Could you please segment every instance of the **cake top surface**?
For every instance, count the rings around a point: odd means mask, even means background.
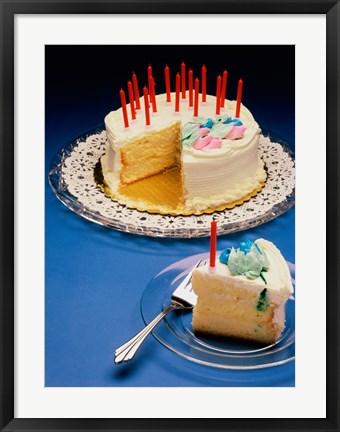
[[[290,274],[288,266],[281,253],[273,243],[264,239],[259,239],[254,242],[246,242],[239,248],[224,249],[216,263],[216,268],[214,273],[209,273],[208,265],[197,269],[198,272],[204,272],[206,277],[227,279],[230,284],[236,284],[247,287],[261,289],[266,288],[270,291],[275,291],[284,295],[289,295],[293,293],[293,288]]]
[[[125,128],[123,119],[122,108],[111,112],[105,117],[105,124],[107,132],[111,137],[111,141],[118,147],[126,145],[137,138],[142,138],[150,133],[158,131],[177,123],[182,125],[183,128],[189,122],[189,129],[191,124],[196,122],[199,128],[199,120],[210,119],[217,123],[218,117],[230,118],[234,118],[236,106],[236,101],[225,100],[225,107],[220,109],[219,117],[215,114],[216,104],[216,96],[207,95],[206,102],[200,102],[198,117],[194,117],[193,107],[189,107],[189,102],[188,98],[180,100],[180,110],[177,114],[174,110],[175,93],[171,93],[171,98],[172,102],[166,102],[166,94],[161,94],[156,96],[157,108],[157,112],[154,113],[150,111],[151,124],[146,127],[145,120],[144,98],[141,96],[141,109],[137,111],[136,119],[131,121],[129,127]],[[259,127],[249,110],[242,104],[239,120],[237,127],[242,129],[242,135],[236,139],[223,138],[221,148],[216,149],[212,148],[210,152],[204,151],[199,151],[202,149],[196,149],[189,144],[185,146],[185,136],[183,140],[183,147],[186,152],[194,152],[196,155],[206,153],[201,156],[206,156],[217,151],[227,151],[235,147],[240,148],[248,145],[256,133],[259,133]],[[218,131],[219,125],[216,125],[212,131]],[[227,125],[224,125],[226,136],[228,131]],[[232,126],[229,120],[230,132]],[[126,110],[130,110],[129,103]]]

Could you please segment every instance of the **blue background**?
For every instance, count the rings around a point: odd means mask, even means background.
[[[148,64],[152,65],[158,93],[164,92],[164,65],[169,64],[174,89],[174,74],[179,71],[182,60],[194,70],[194,75],[199,77],[202,64],[207,66],[207,92],[215,95],[216,75],[228,69],[227,99],[235,99],[238,79],[244,79],[243,102],[252,112],[260,126],[288,143],[295,150],[295,100],[295,54],[293,46],[196,46],[45,46],[45,159],[46,163],[45,206],[45,386],[291,386],[295,385],[294,362],[278,367],[256,371],[230,371],[201,366],[181,358],[165,348],[150,336],[132,362],[118,366],[113,364],[113,350],[143,327],[143,322],[140,312],[140,298],[148,282],[165,267],[188,256],[208,251],[210,238],[190,239],[163,239],[139,236],[110,230],[90,222],[68,210],[54,195],[48,183],[48,167],[54,155],[76,137],[96,126],[102,125],[105,114],[120,107],[119,88],[127,89],[127,82],[133,71],[138,75],[140,89],[146,82]],[[218,250],[247,239],[253,240],[262,237],[274,242],[288,261],[295,262],[295,212],[293,208],[271,222],[243,232],[220,236],[218,240]]]

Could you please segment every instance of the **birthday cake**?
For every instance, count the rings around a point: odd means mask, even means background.
[[[122,107],[109,113],[105,118],[105,125],[108,143],[106,153],[101,159],[101,165],[104,182],[115,199],[140,210],[149,210],[146,200],[154,195],[159,213],[190,214],[203,212],[208,209],[215,209],[222,205],[240,202],[253,196],[263,187],[266,177],[263,161],[259,158],[258,149],[260,129],[249,110],[241,102],[241,91],[239,86],[237,101],[225,99],[225,85],[218,79],[216,96],[207,95],[202,86],[202,93],[198,91],[197,78],[195,81],[196,91],[189,80],[189,90],[183,89],[180,95],[178,73],[176,79],[176,92],[171,93],[168,86],[165,94],[156,95],[153,77],[149,74],[149,88],[144,87],[143,96],[139,97],[138,87],[129,84],[130,103],[126,105],[125,94],[121,89]],[[177,180],[162,192],[162,186],[175,172]],[[140,185],[130,197],[128,192],[135,184]],[[169,198],[176,195],[176,201],[172,203],[169,212]],[[144,201],[143,193],[149,196]]]
[[[248,241],[241,243],[239,248],[224,249],[213,267],[206,265],[194,270],[192,278],[192,286],[197,298],[197,303],[193,311],[192,327],[195,331],[216,335],[251,340],[265,344],[273,344],[279,339],[285,327],[285,315],[286,302],[293,293],[293,289],[289,269],[286,262],[277,247],[269,241],[263,239],[259,239],[254,242]]]

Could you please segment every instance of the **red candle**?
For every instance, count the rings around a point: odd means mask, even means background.
[[[202,102],[206,102],[206,70],[207,72],[205,65],[203,65],[202,68]]]
[[[220,115],[221,91],[221,77],[219,74],[217,78],[216,93],[216,115]]]
[[[189,68],[188,77],[189,95],[189,107],[193,107],[193,71],[190,69]]]
[[[240,113],[241,105],[242,96],[243,82],[241,78],[238,83],[237,98],[236,108],[235,117],[238,118],[240,117]]]
[[[178,72],[176,75],[176,90],[175,107],[175,112],[179,112],[180,94],[180,75]]]
[[[194,104],[194,117],[197,117],[198,115],[198,111],[199,93],[199,80],[197,77],[195,80],[195,87]]]
[[[157,112],[156,98],[155,95],[155,84],[154,79],[152,75],[149,75],[148,80],[149,89],[150,99],[152,106],[152,108],[153,112]]]
[[[226,94],[227,84],[228,72],[225,70],[223,73],[222,83],[221,96],[221,103],[220,105],[223,109],[225,105]]]
[[[132,83],[131,81],[128,81],[128,90],[129,98],[131,113],[132,120],[135,120],[136,118],[136,114],[134,100],[133,90]]]
[[[214,268],[216,263],[216,253],[217,233],[217,222],[213,220],[211,223],[210,243],[210,268]]]
[[[171,98],[170,81],[170,70],[168,66],[166,64],[165,71],[165,76],[166,94],[166,100],[167,102],[171,102]]]
[[[137,77],[135,73],[133,73],[132,77],[134,93],[136,105],[136,108],[137,110],[141,108],[140,103],[140,97],[139,93],[138,82]]]
[[[148,69],[147,67],[147,72],[148,76],[151,75],[152,75],[152,67],[149,63]]]
[[[145,113],[146,125],[150,125],[150,118],[149,105],[148,94],[148,90],[146,86],[145,85],[143,89],[144,99]]]
[[[182,93],[182,99],[185,99],[186,97],[186,66],[184,62],[182,60],[181,69],[181,75]]]
[[[126,102],[125,93],[123,89],[121,89],[120,92],[120,96],[122,108],[123,117],[124,121],[124,124],[125,128],[129,127],[128,117],[127,113]]]

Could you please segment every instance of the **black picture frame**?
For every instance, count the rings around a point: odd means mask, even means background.
[[[302,430],[339,431],[339,349],[340,345],[339,334],[339,256],[338,252],[339,238],[338,222],[339,160],[339,123],[340,115],[339,102],[340,88],[339,84],[340,70],[340,2],[332,0],[230,0],[213,0],[208,3],[200,0],[186,1],[115,1],[111,0],[95,1],[68,1],[0,0],[1,91],[0,95],[1,113],[1,180],[0,184],[1,232],[1,300],[0,323],[1,328],[0,375],[0,423],[1,431],[115,431],[165,430],[169,431],[194,430],[236,430],[240,431],[253,430]],[[326,51],[327,81],[326,85],[327,107],[327,197],[326,237],[327,245],[327,357],[326,396],[327,410],[325,419],[242,419],[238,418],[222,419],[197,419],[193,418],[181,419],[158,419],[154,418],[142,419],[48,419],[38,418],[27,419],[14,417],[14,271],[15,207],[14,184],[14,37],[14,18],[16,14],[179,14],[193,14],[193,6],[196,14],[326,14]]]

